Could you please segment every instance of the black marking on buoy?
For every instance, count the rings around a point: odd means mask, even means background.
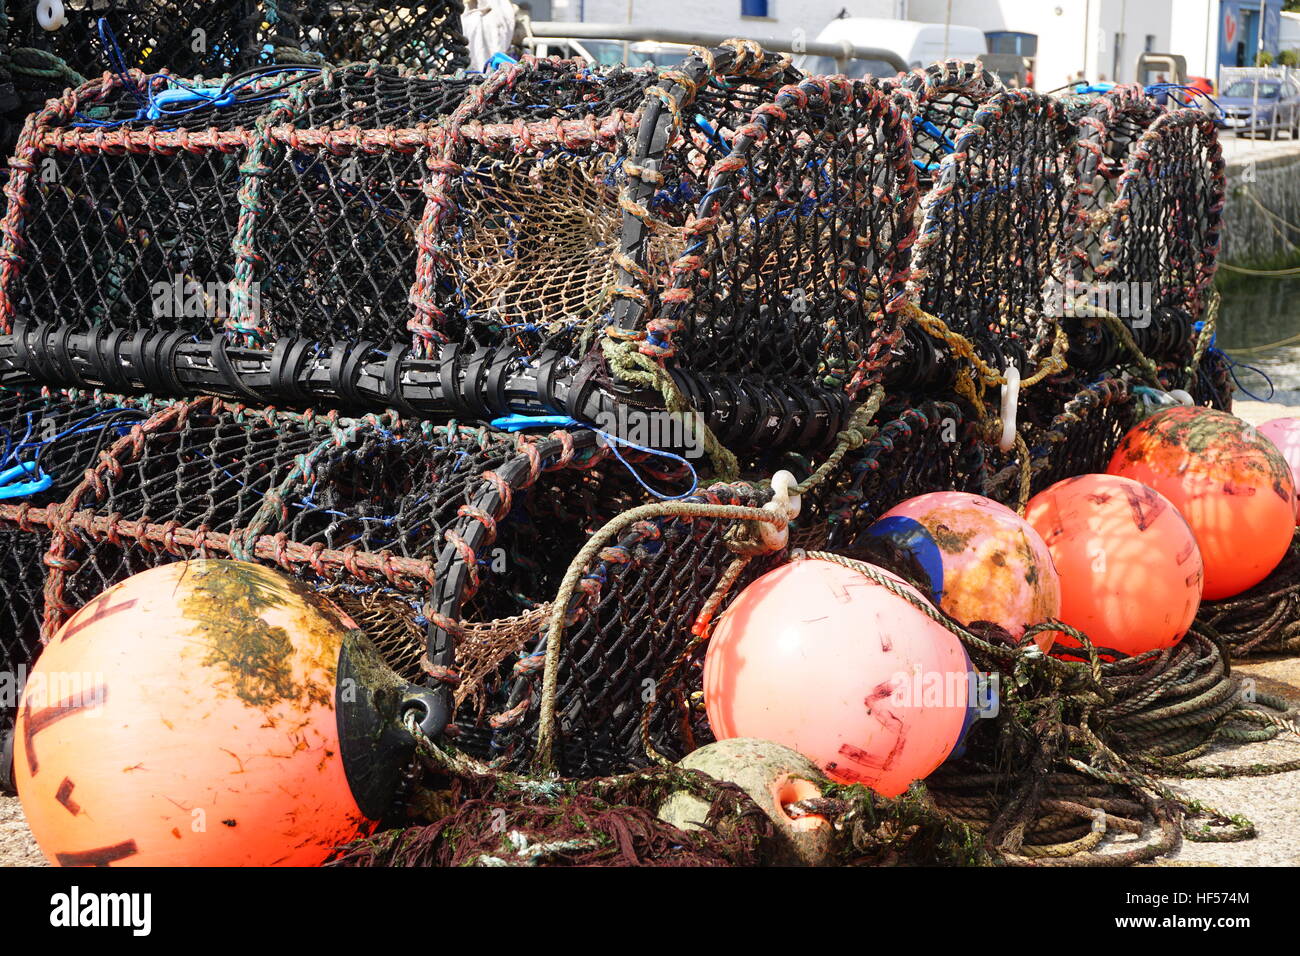
[[[1154,490],[1144,487],[1137,490],[1126,484],[1124,491],[1133,514],[1133,519],[1139,531],[1146,531],[1165,510],[1166,506],[1164,501]]]
[[[27,759],[31,775],[35,776],[39,767],[34,746],[34,735],[65,717],[102,703],[106,700],[106,686],[98,685],[87,695],[81,694],[35,713],[31,712],[29,700],[24,707],[24,742]]]
[[[56,800],[61,804],[74,816],[78,815],[81,809],[78,803],[72,799],[71,795],[75,785],[69,778],[65,777],[56,793]]]
[[[93,609],[92,613],[83,617],[75,623],[65,627],[60,638],[60,643],[89,626],[107,617],[133,607],[137,604],[136,599],[129,599],[116,604],[110,605],[106,603],[109,594],[105,593],[100,595],[84,608],[82,614],[89,610]]]
[[[66,853],[60,852],[55,854],[60,866],[69,867],[108,867],[111,863],[136,855],[139,851],[134,839],[130,839],[117,844],[84,851]]]

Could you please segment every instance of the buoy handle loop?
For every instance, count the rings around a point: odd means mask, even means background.
[[[1013,447],[1017,430],[1017,419],[1018,399],[1021,377],[1016,365],[1012,364],[1007,366],[1004,374],[1005,382],[1002,387],[1001,413],[1002,429],[998,444],[999,448],[1004,452],[1008,451]]]
[[[801,510],[801,495],[791,493],[798,483],[794,475],[785,469],[775,473],[771,480],[773,498],[763,506],[763,510],[770,512],[782,519],[777,522],[759,521],[760,533],[764,546],[774,551],[787,547],[789,522],[798,516]]]
[[[65,6],[62,0],[39,0],[36,6],[36,17],[39,24],[46,31],[53,32],[62,28],[67,22]]]

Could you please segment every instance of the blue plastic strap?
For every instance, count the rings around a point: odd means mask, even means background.
[[[514,414],[493,419],[490,423],[492,427],[502,431],[511,432],[517,432],[528,428],[539,427],[563,428],[581,425],[578,421],[570,417],[561,415],[545,415],[531,416],[519,414]]]
[[[23,462],[0,473],[0,500],[27,497],[48,490],[53,484],[52,476],[40,472],[35,462]],[[16,478],[36,475],[35,480],[16,482]]]
[[[178,87],[158,92],[153,96],[146,112],[146,118],[153,120],[159,120],[172,111],[163,109],[168,106],[193,104],[202,102],[215,107],[225,107],[235,104],[235,90],[230,90],[223,94],[221,87],[203,87],[195,88]]]

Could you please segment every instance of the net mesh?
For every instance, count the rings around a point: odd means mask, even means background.
[[[95,0],[91,3],[65,3],[66,22],[54,32],[41,28],[34,3],[10,4],[11,34],[17,44],[51,53],[85,76],[126,68],[155,72],[166,68],[175,75],[217,77],[263,64],[281,62],[376,62],[447,74],[469,64],[460,18],[464,6],[457,0],[342,0],[317,4],[292,0]]]

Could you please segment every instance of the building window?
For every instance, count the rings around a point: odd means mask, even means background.
[[[1155,51],[1155,46],[1157,38],[1156,35],[1145,35],[1144,51],[1150,53]]]
[[[769,5],[768,0],[741,0],[741,17],[748,17],[765,18],[769,16]]]

